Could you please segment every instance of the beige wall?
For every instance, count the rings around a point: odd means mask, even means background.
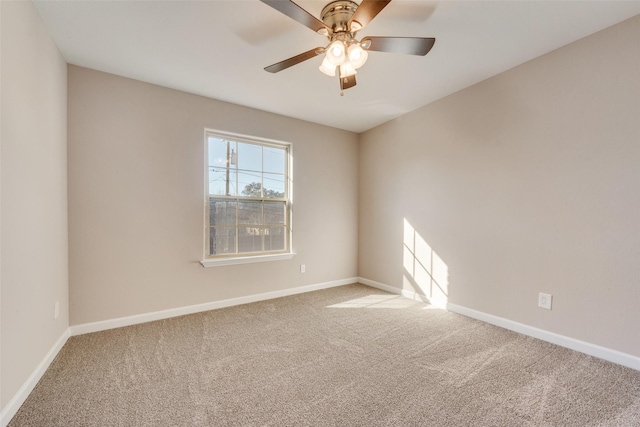
[[[2,118],[1,141],[1,294],[1,326],[0,407],[4,408],[68,327],[67,185],[66,177],[66,65],[50,37],[31,2],[2,2],[0,3],[2,48],[1,55]],[[54,321],[54,304],[60,301],[60,318]]]
[[[70,300],[72,325],[98,321],[349,278],[357,277],[357,135],[352,133],[238,106],[75,66],[68,66]],[[294,248],[297,255],[291,260],[209,268],[205,269],[199,263],[203,256],[204,162],[204,128],[209,128],[285,141],[293,143],[294,215]],[[299,264],[306,264],[306,274],[300,274]]]
[[[640,356],[640,154],[640,48],[640,17],[636,17],[441,100],[363,134],[360,143],[360,201],[359,276],[410,291],[431,292],[429,275],[414,258],[430,266],[428,244],[435,254],[432,275],[443,287],[448,280],[448,302],[638,356]],[[538,291],[553,293],[553,311],[537,309]],[[414,228],[419,245],[405,241],[405,220]]]

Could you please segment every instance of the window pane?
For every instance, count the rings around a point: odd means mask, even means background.
[[[225,188],[223,192],[223,194],[231,196],[236,196],[238,193],[237,177],[238,173],[234,170],[230,170],[229,173],[228,186],[226,183],[226,170],[225,173]],[[227,192],[228,189],[228,194]]]
[[[247,224],[251,225],[256,224],[262,224],[263,219],[262,208],[262,202],[258,201],[238,201],[238,224]]]
[[[264,238],[265,251],[280,251],[286,248],[285,244],[286,228],[281,226],[282,227],[269,227],[265,228],[264,233],[265,233]]]
[[[209,167],[209,195],[224,195],[225,193],[226,173],[226,169],[221,167]]]
[[[270,172],[274,173],[285,174],[285,157],[286,151],[282,149],[278,148],[270,147],[263,147],[263,154],[264,158],[263,171],[266,172]]]
[[[236,202],[223,200],[210,199],[210,204],[209,217],[211,226],[236,226]]]
[[[218,138],[212,137],[208,137],[208,145],[209,165],[211,166],[226,167],[226,141]]]
[[[210,232],[209,247],[210,255],[232,254],[236,253],[236,228],[226,227],[211,227]]]
[[[265,225],[285,224],[285,212],[286,206],[285,202],[264,202],[264,221]]]
[[[237,149],[237,142],[213,137],[208,137],[208,160],[209,164],[208,169],[209,194],[216,195],[235,195],[237,191],[237,183],[236,185],[237,174],[235,171],[237,163],[235,153]]]
[[[262,147],[258,145],[239,142],[238,145],[238,168],[243,170],[260,171],[262,170]]]
[[[213,137],[208,137],[208,145],[209,165],[213,166],[226,168],[228,162],[232,169],[237,168],[236,164],[237,142]]]
[[[261,182],[262,178],[260,173],[254,172],[239,172],[238,175],[240,194],[238,194],[242,196],[253,197],[262,198],[262,187]]]
[[[283,198],[285,193],[285,186],[284,175],[265,173],[263,178],[264,182],[264,198]]]
[[[225,168],[211,168],[209,174],[209,194],[219,196],[224,195],[233,196],[237,195],[237,186],[236,182],[237,178],[237,172],[233,170],[226,171],[228,170]]]
[[[238,250],[240,253],[253,252],[258,252],[262,251],[262,243],[261,228],[256,226],[257,227],[239,227],[238,232]]]

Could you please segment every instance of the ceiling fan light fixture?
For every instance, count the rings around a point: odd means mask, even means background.
[[[338,40],[334,40],[328,47],[326,53],[326,58],[331,64],[335,66],[339,66],[345,61],[346,55],[346,50],[344,44]]]
[[[349,61],[354,68],[357,69],[364,65],[368,57],[368,53],[361,47],[359,43],[352,43],[347,50],[348,54]]]
[[[326,56],[323,60],[322,64],[320,65],[319,70],[326,75],[331,77],[335,76],[336,66],[331,63]]]
[[[260,1],[317,33],[328,38],[328,45],[307,51],[264,68],[267,72],[276,73],[319,55],[325,54],[319,70],[330,77],[338,74],[341,91],[356,86],[355,71],[366,63],[369,51],[397,53],[424,56],[430,51],[435,42],[435,38],[419,37],[391,37],[367,36],[359,41],[355,35],[370,23],[392,0],[332,0],[323,8],[319,19],[297,4],[295,0],[260,0]]]

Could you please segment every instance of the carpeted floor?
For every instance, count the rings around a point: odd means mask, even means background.
[[[32,426],[307,426],[635,426],[640,425],[640,376],[639,372],[420,303],[361,285],[351,285],[315,292],[106,331],[70,338],[9,426],[13,427]]]

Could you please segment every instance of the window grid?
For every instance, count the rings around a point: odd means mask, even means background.
[[[206,237],[207,241],[206,258],[216,258],[234,256],[251,256],[266,254],[286,253],[290,251],[290,205],[289,146],[284,144],[270,143],[249,138],[229,137],[225,135],[207,132],[206,136],[207,154],[207,210]],[[259,170],[255,167],[241,167],[245,150],[248,151],[260,149]],[[265,150],[282,157],[282,164],[275,171],[273,166],[268,166],[265,157]],[[220,159],[215,159],[213,166],[210,154],[212,142],[225,150],[225,158],[221,165]],[[211,194],[213,180],[219,180],[221,171],[223,175],[224,194]],[[240,177],[249,178],[244,183]],[[274,185],[266,183],[273,179]],[[247,154],[249,161],[251,163],[251,155]]]

